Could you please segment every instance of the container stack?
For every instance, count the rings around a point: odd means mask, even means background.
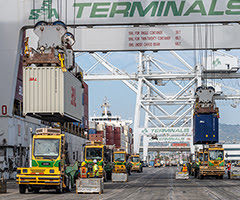
[[[113,124],[109,124],[107,125],[106,126],[106,144],[109,145],[113,145],[115,142],[114,134],[115,132],[114,133],[115,128]]]
[[[132,120],[123,120],[122,121],[121,116],[112,116],[111,112],[108,109],[110,106],[107,100],[108,99],[105,99],[101,107],[104,109],[102,115],[103,116],[95,116],[90,118],[89,125],[90,129],[93,122],[96,123],[96,133],[90,132],[89,133],[89,140],[93,141],[97,141],[102,140],[103,144],[110,145],[115,145],[115,148],[123,149],[125,151],[130,154],[133,153],[133,141],[132,130],[130,127],[131,123],[132,125]]]
[[[114,131],[114,143],[116,148],[121,148],[121,126],[117,125],[119,126],[115,126]]]

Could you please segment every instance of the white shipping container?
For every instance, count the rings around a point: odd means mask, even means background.
[[[60,67],[28,67],[23,69],[23,115],[29,115],[35,117],[39,119],[50,121],[81,121],[83,117],[83,105],[82,98],[83,92],[82,83],[73,75],[69,72],[63,72]]]
[[[96,129],[96,122],[94,121],[89,121],[89,129]]]

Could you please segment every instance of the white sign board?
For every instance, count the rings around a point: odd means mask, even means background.
[[[192,137],[181,136],[183,137],[177,136],[170,136],[166,137],[158,137],[157,139],[153,139],[151,138],[150,137],[149,142],[164,142],[162,143],[166,142],[170,143],[174,142],[185,143],[190,143],[192,139],[190,138]]]
[[[53,21],[58,19],[67,23],[67,24],[90,25],[100,25],[113,24],[117,25],[126,24],[172,24],[195,23],[208,23],[231,22],[239,22],[240,10],[240,2],[235,0],[168,0],[164,1],[144,0],[80,0],[57,1],[47,0],[43,0],[35,1],[29,0],[23,2],[25,3],[24,12],[28,12],[28,22],[35,21],[46,20]],[[28,10],[28,3],[31,9]]]
[[[233,25],[210,25],[206,26],[202,25],[194,26],[189,25],[181,26],[166,26],[144,27],[104,27],[80,28],[70,31],[75,33],[76,43],[73,47],[75,51],[84,51],[88,52],[101,51],[145,51],[150,50],[154,51],[163,50],[182,50],[205,49],[236,49],[240,48],[240,36],[239,38],[240,27],[237,23]]]
[[[205,63],[205,59],[206,57],[206,62],[205,69],[208,70],[220,70],[224,71],[233,70],[234,68],[238,68],[238,58],[236,57],[223,56],[217,55],[212,55],[214,56],[203,57],[203,63]]]
[[[171,128],[144,128],[138,129],[141,135],[145,135],[149,137],[155,136],[159,137],[180,136],[188,136],[192,135],[192,131],[191,128],[189,128],[183,127],[185,128],[179,127],[173,127]]]

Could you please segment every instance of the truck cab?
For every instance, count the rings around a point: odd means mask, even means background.
[[[132,154],[130,158],[132,166],[131,171],[143,172],[143,170],[142,163],[141,163],[139,154],[134,154],[133,156]]]
[[[154,165],[155,169],[156,167],[160,167],[161,166],[160,159],[161,158],[155,158],[154,161]]]
[[[205,150],[205,148],[203,152],[204,158],[203,163],[199,170],[199,175],[200,179],[204,178],[206,176],[213,176],[218,177],[221,179],[222,179],[224,174],[225,174],[224,163],[224,148],[221,146],[223,145],[215,144],[211,144],[213,145],[209,145],[209,147]]]
[[[93,160],[97,160],[97,164],[99,168],[99,176],[100,178],[104,177],[106,179],[110,180],[113,167],[112,162],[112,157],[113,151],[111,147],[104,145],[100,142],[92,141],[88,143],[86,143],[84,150],[85,151],[84,155],[84,159],[87,165],[88,171],[88,177],[92,178],[94,177],[93,168]]]
[[[114,167],[113,172],[116,173],[126,173],[130,174],[131,168],[131,163],[128,162],[128,155],[126,151],[121,150],[117,149],[118,150],[115,150],[113,155]]]
[[[39,192],[40,189],[56,189],[56,192],[61,193],[65,188],[68,192],[71,188],[72,182],[73,177],[72,177],[66,173],[67,167],[65,163],[66,156],[65,151],[66,144],[65,139],[65,135],[61,133],[60,129],[45,128],[36,129],[36,133],[32,139],[32,148],[30,148],[31,156],[30,167],[24,168],[18,168],[17,170],[16,183],[19,184],[19,189],[20,193],[25,193],[27,188],[29,192],[30,191]]]

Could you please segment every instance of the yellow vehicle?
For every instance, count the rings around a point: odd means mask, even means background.
[[[93,167],[93,160],[97,160],[97,164],[99,168],[99,176],[100,178],[104,177],[105,180],[111,180],[111,176],[113,168],[112,158],[113,152],[113,146],[109,145],[107,146],[102,144],[101,142],[92,141],[87,143],[86,144],[84,150],[84,159],[87,165],[88,171],[88,177],[92,178],[93,176],[94,178]]]
[[[222,179],[224,174],[225,174],[224,163],[224,148],[221,146],[223,145],[215,144],[213,145],[209,145],[209,147],[208,148],[204,148],[203,153],[203,157],[204,159],[202,164],[199,168],[199,178],[202,179],[206,176],[214,176],[218,178]]]
[[[32,147],[30,147],[31,157],[30,164],[31,164],[29,168],[18,168],[17,170],[16,183],[19,184],[19,189],[20,193],[25,193],[27,188],[29,192],[30,191],[39,192],[40,189],[56,189],[56,192],[59,193],[63,192],[63,190],[70,191],[73,184],[75,176],[78,174],[78,162],[73,166],[66,166],[65,161],[66,156],[65,151],[67,147],[65,140],[65,135],[61,133],[61,129],[45,128],[41,128],[36,130],[36,134],[33,135],[32,142]]]
[[[155,158],[154,161],[154,165],[155,169],[156,167],[160,167],[161,166],[160,159],[161,158]]]
[[[132,154],[130,158],[132,166],[131,171],[143,172],[143,170],[142,163],[141,163],[139,154],[134,154],[133,156]]]
[[[121,150],[117,149],[116,151],[115,149],[113,156],[114,166],[113,173],[128,173],[130,176],[131,167],[131,163],[128,162],[128,155],[126,151]]]

